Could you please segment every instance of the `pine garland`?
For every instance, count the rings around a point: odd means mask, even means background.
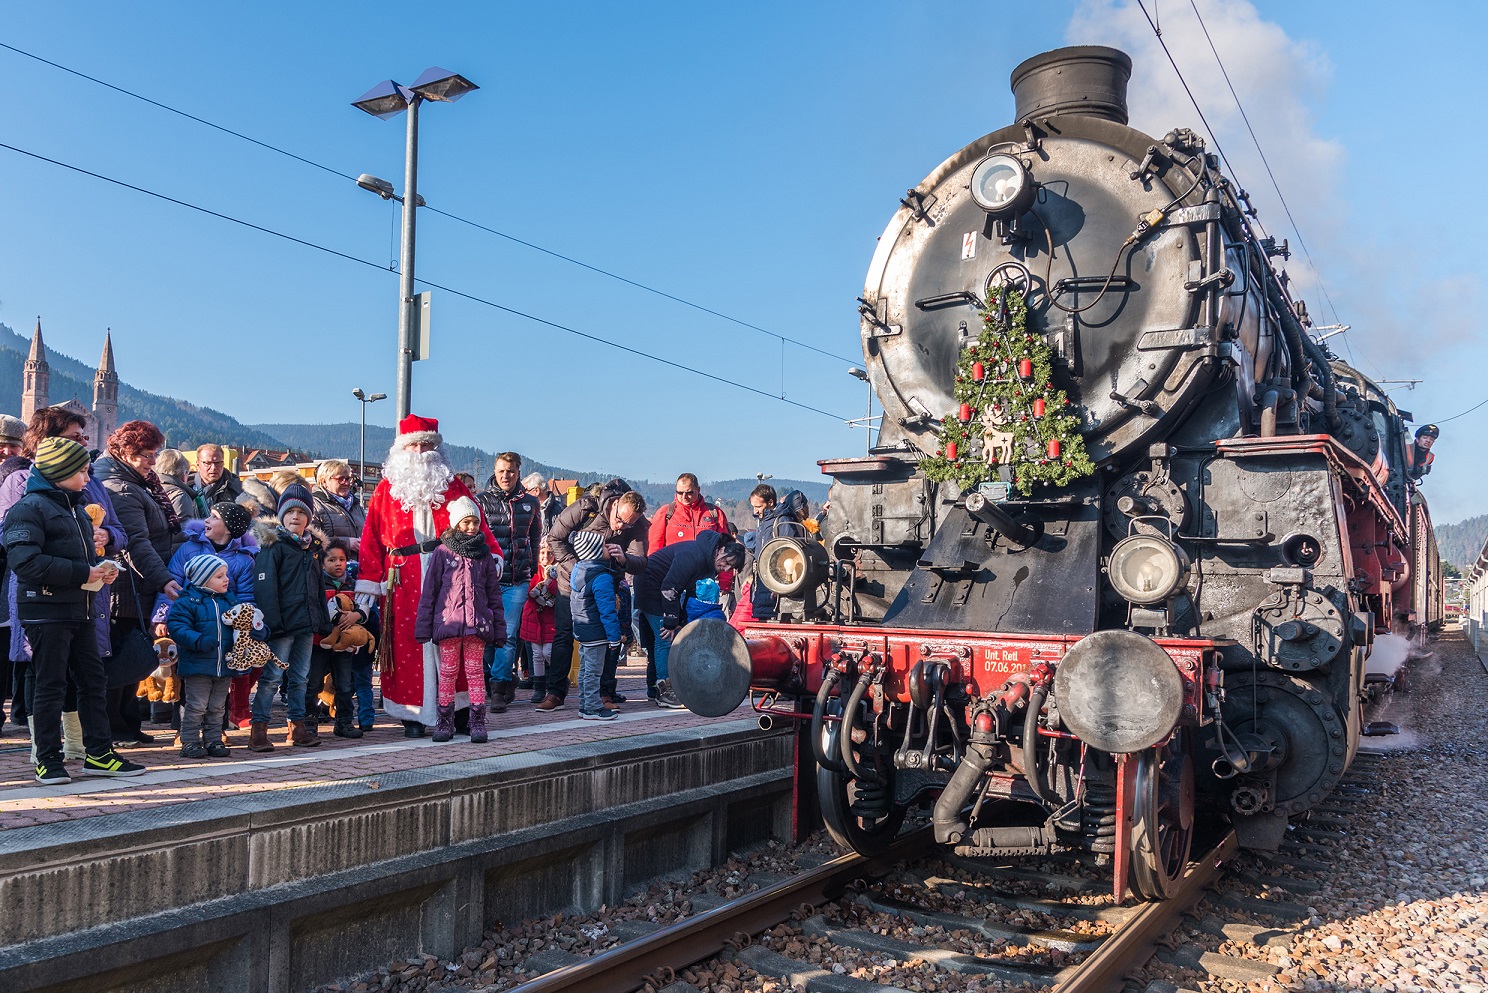
[[[1026,497],[1039,485],[1064,486],[1095,473],[1080,431],[1081,419],[1064,391],[1054,387],[1052,349],[1042,337],[1027,331],[1027,303],[1014,287],[996,288],[981,315],[983,327],[978,339],[962,349],[957,365],[954,393],[957,406],[943,420],[936,454],[919,462],[922,473],[933,481],[954,481],[965,491],[996,477],[999,466],[1009,467],[1015,488]],[[988,438],[1005,444],[988,452]]]

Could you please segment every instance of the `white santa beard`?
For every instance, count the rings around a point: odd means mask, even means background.
[[[455,476],[441,449],[420,453],[397,449],[390,452],[384,467],[383,476],[389,481],[390,493],[394,500],[405,507],[415,507],[425,505],[437,506],[444,503],[446,491]]]

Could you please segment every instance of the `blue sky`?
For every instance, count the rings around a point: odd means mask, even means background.
[[[0,40],[352,174],[368,172],[402,183],[403,121],[377,122],[348,102],[388,75],[407,83],[430,64],[461,71],[483,87],[459,104],[424,109],[420,190],[431,204],[850,359],[860,353],[854,304],[874,245],[902,194],[951,152],[1011,117],[1008,71],[1024,57],[1072,41],[1109,41],[1134,52],[1133,122],[1160,130],[1198,123],[1136,6],[1128,3],[864,3],[462,5],[441,16],[389,4],[37,5],[10,8]],[[1486,71],[1476,47],[1488,17],[1478,5],[1282,3],[1199,3],[1327,287],[1329,309],[1300,253],[1290,266],[1320,321],[1342,320],[1356,329],[1334,342],[1374,376],[1427,381],[1397,398],[1421,420],[1445,418],[1486,398],[1484,339],[1473,319],[1484,295],[1475,253],[1483,214],[1470,180],[1487,150],[1477,124]],[[247,422],[355,420],[351,388],[393,392],[397,275],[345,261],[1,150],[0,320],[25,332],[41,313],[51,347],[91,360],[111,326],[121,375],[136,386],[217,407]],[[440,417],[453,441],[527,452],[547,462],[657,478],[688,468],[709,479],[753,474],[814,477],[816,459],[861,451],[862,438],[831,418],[692,376],[436,291],[434,358],[414,366],[414,409]],[[0,140],[385,265],[397,254],[393,208],[344,180],[0,49],[9,98],[0,108]],[[421,214],[418,272],[432,280],[847,417],[862,413],[864,393],[845,363],[699,313],[429,213]],[[1163,30],[1271,232],[1297,243],[1185,3],[1161,0]],[[1446,425],[1427,489],[1440,522],[1482,512],[1484,409]],[[391,402],[373,408],[375,422],[391,420]]]

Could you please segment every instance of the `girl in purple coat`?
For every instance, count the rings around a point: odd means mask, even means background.
[[[435,642],[439,652],[436,725],[432,740],[447,743],[453,736],[457,677],[463,668],[468,685],[470,704],[469,728],[471,743],[487,742],[485,695],[484,654],[486,644],[502,647],[506,635],[501,586],[501,560],[492,556],[482,533],[480,511],[474,500],[460,496],[449,505],[451,527],[440,536],[440,543],[431,554],[424,578],[414,634],[419,643]]]

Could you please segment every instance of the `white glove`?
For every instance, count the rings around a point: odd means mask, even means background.
[[[378,597],[374,594],[370,593],[356,593],[354,596],[354,603],[365,612],[369,612],[376,606]]]

